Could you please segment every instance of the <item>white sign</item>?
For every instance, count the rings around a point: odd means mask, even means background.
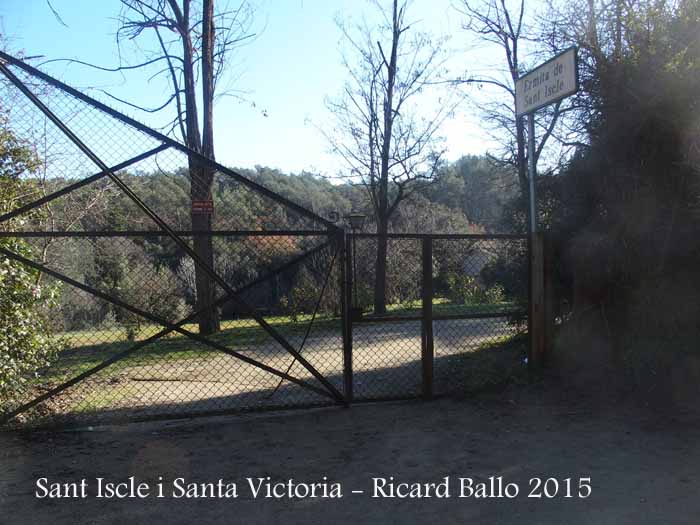
[[[519,117],[562,99],[578,91],[577,49],[572,47],[549,60],[532,71],[519,78],[516,82],[516,116]]]

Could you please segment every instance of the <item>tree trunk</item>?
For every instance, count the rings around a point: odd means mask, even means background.
[[[374,307],[374,314],[382,314],[386,313],[386,284],[387,262],[387,254],[388,240],[386,236],[388,229],[387,221],[381,218],[378,222],[377,255],[375,267]]]
[[[214,306],[216,287],[208,273],[199,265],[195,265],[196,303],[197,310],[201,310],[198,320],[200,334],[207,335],[217,332],[220,328],[219,318],[217,310]],[[191,201],[206,201],[211,200],[211,187],[214,173],[207,167],[195,162],[191,159],[189,164],[191,180]],[[202,262],[210,268],[214,269],[214,256],[212,235],[195,235],[193,247],[195,252]],[[191,217],[193,230],[200,232],[210,232],[212,228],[212,217],[211,213],[192,212]]]
[[[374,312],[378,314],[386,313],[386,292],[387,234],[390,211],[389,204],[389,159],[391,152],[392,130],[395,116],[393,102],[397,68],[397,59],[399,40],[401,33],[397,0],[393,1],[393,14],[392,47],[388,64],[384,56],[387,73],[387,84],[383,104],[384,133],[381,150],[381,161],[378,194],[377,227],[378,238],[377,257],[375,271]]]
[[[213,145],[212,108],[213,94],[213,46],[214,42],[213,9],[213,0],[205,0],[203,4],[202,29],[202,58],[203,138],[200,136],[196,95],[196,82],[194,68],[194,55],[192,41],[190,37],[190,0],[185,0],[183,4],[179,30],[182,38],[183,52],[183,84],[186,110],[185,115],[186,143],[189,148],[214,160]],[[195,264],[196,310],[201,310],[198,320],[200,334],[209,335],[219,330],[219,320],[217,311],[213,304],[215,300],[215,286],[209,274],[199,264]],[[214,173],[209,167],[201,164],[196,157],[192,156],[188,158],[190,181],[190,198],[192,203],[212,200],[211,189]],[[214,255],[211,235],[194,235],[193,248],[201,262],[209,268],[214,269]],[[203,232],[210,232],[212,228],[212,212],[201,210],[191,212],[191,226],[194,231]]]
[[[203,120],[201,153],[214,161],[213,130],[213,108],[214,76],[213,53],[215,34],[213,0],[204,0],[203,5],[202,32],[202,82]],[[202,310],[199,317],[199,326],[200,334],[207,335],[219,331],[220,327],[218,311],[213,305],[216,299],[215,286],[210,276],[197,266],[195,274],[196,282],[197,308]],[[211,189],[215,172],[209,167],[190,160],[191,188],[191,201],[212,201]],[[201,235],[194,238],[194,250],[208,268],[214,268],[214,260],[213,239],[211,235]],[[208,213],[192,213],[192,226],[195,231],[210,232],[212,228],[212,214]]]

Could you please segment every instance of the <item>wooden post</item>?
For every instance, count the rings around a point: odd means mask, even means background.
[[[344,392],[346,405],[349,405],[353,399],[353,370],[352,347],[352,324],[351,313],[352,299],[351,295],[352,287],[352,266],[350,244],[350,236],[343,232],[339,237],[338,241],[340,244],[340,293],[343,347],[343,362]]]
[[[422,386],[423,397],[426,399],[432,399],[433,395],[433,374],[434,352],[432,308],[433,296],[432,263],[432,237],[424,237],[422,241],[422,315],[421,319],[422,351],[422,371],[423,375]]]
[[[530,306],[529,310],[530,348],[529,364],[531,370],[536,370],[542,365],[542,361],[545,354],[546,342],[545,305],[544,280],[544,242],[542,233],[531,234],[530,247]]]

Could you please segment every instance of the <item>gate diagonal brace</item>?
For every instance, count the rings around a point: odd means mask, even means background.
[[[250,306],[240,298],[236,294],[224,279],[205,263],[192,247],[180,237],[152,210],[85,144],[47,107],[8,69],[6,65],[0,63],[0,71],[50,120],[94,163],[103,171],[107,173],[110,178],[125,194],[129,198],[191,257],[196,264],[228,294],[239,310],[248,314],[274,339],[285,349],[325,387],[339,403],[343,403],[344,399],[341,393],[314,367],[295,350],[293,346],[270,325]],[[206,160],[202,155],[188,149],[192,155],[199,156]],[[183,148],[179,144],[178,149]]]
[[[330,276],[333,270],[339,250],[339,245],[335,251],[325,278],[324,283],[316,303],[312,317],[307,327],[298,351],[301,354],[307,341],[313,326],[326,290]],[[283,384],[283,379],[281,379],[274,390],[270,393],[269,398],[272,398]],[[289,374],[296,361],[294,358],[287,368],[286,373]]]
[[[50,202],[60,197],[108,176],[108,172],[102,171],[95,174],[30,203],[24,206],[20,207],[0,216],[0,223],[5,222]],[[170,147],[164,144],[150,150],[112,167],[111,171],[119,171],[161,152],[166,150]]]
[[[52,397],[81,381],[131,354],[137,350],[160,339],[169,333],[174,331],[187,337],[281,378],[313,391],[320,395],[334,399],[327,391],[278,370],[198,334],[181,327],[197,316],[199,312],[194,313],[175,324],[169,322],[90,287],[23,257],[0,246],[0,253],[9,258],[68,284],[126,310],[167,328],[166,329],[103,362],[98,365],[11,412],[4,416],[0,423],[8,421],[16,415],[29,409],[43,401]],[[216,303],[224,303],[231,298],[225,297]]]
[[[198,310],[169,328],[163,330],[106,360],[63,384],[58,386],[0,418],[0,426],[17,415],[56,395],[87,378],[169,334],[174,331],[176,327],[180,327],[190,322],[199,316],[203,310]],[[331,242],[326,242],[307,252],[289,261],[275,270],[266,274],[238,289],[236,293],[242,293],[255,286],[294,266],[308,257],[326,248]],[[214,302],[214,307],[220,307],[230,301],[227,295]],[[330,397],[325,390],[314,390],[325,396]]]

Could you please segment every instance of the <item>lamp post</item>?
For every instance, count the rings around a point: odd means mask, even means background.
[[[355,235],[357,231],[362,231],[366,216],[354,210],[344,217],[352,232],[352,250],[353,272],[353,294],[354,298],[353,303],[353,318],[358,315],[357,296],[357,279],[356,256],[356,239]]]

